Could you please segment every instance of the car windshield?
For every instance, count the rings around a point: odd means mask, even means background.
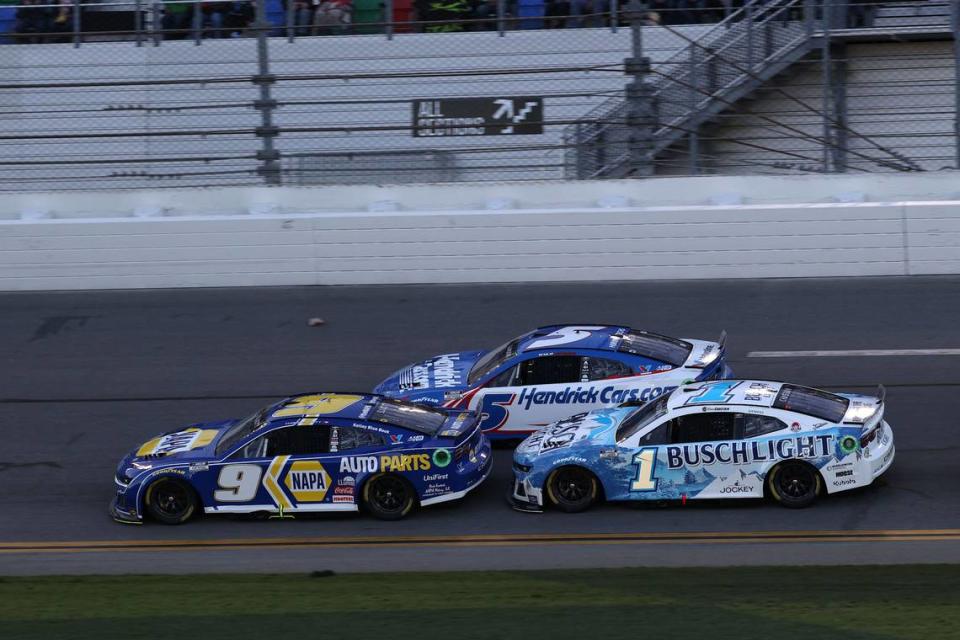
[[[446,421],[448,414],[442,411],[423,406],[393,400],[381,399],[367,417],[368,420],[390,424],[413,430],[428,435],[434,435]]]
[[[230,451],[233,447],[247,436],[262,426],[268,413],[277,405],[270,405],[259,410],[245,419],[238,422],[229,428],[227,432],[220,440],[217,446],[216,451],[217,455],[221,455],[226,452]]]
[[[617,429],[616,438],[616,442],[621,442],[631,437],[653,422],[666,414],[669,395],[665,395],[654,402],[648,403],[638,409],[627,417]]]
[[[849,400],[828,392],[815,389],[784,384],[781,388],[773,404],[774,408],[787,410],[811,416],[834,423],[841,422],[849,406]]]
[[[473,366],[468,376],[468,385],[472,386],[482,379],[510,358],[516,355],[518,345],[523,335],[511,340],[496,348],[485,353]]]
[[[643,331],[631,331],[621,337],[618,351],[661,361],[676,367],[683,365],[686,361],[692,349],[692,344],[681,340]]]

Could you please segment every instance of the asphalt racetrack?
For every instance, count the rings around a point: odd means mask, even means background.
[[[812,564],[960,562],[960,355],[879,355],[746,357],[750,351],[960,349],[960,277],[380,287],[336,287],[0,294],[0,574],[199,572],[251,571],[270,572],[593,567],[645,565]],[[839,390],[870,391],[880,382],[887,386],[887,418],[896,433],[897,458],[885,478],[866,489],[825,499],[806,510],[790,510],[756,500],[665,506],[604,505],[582,514],[512,512],[503,499],[510,476],[510,448],[497,449],[492,477],[463,502],[424,509],[402,522],[382,522],[357,514],[275,520],[205,517],[180,527],[119,525],[106,515],[115,465],[123,454],[152,435],[194,422],[244,415],[274,399],[306,390],[367,390],[399,366],[439,353],[492,346],[536,326],[561,322],[622,323],[679,336],[714,339],[726,328],[730,362],[739,376],[785,380]],[[324,318],[325,325],[308,327],[310,317]]]

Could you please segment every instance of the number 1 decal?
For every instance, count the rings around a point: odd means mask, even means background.
[[[640,450],[634,456],[632,462],[637,465],[637,473],[636,477],[631,484],[630,490],[640,492],[657,490],[658,480],[653,477],[656,464],[656,455],[657,449],[648,447]]]

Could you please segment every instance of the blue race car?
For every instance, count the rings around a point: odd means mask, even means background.
[[[474,410],[481,414],[481,428],[490,437],[514,438],[526,435],[562,418],[593,409],[617,406],[627,401],[648,401],[667,394],[685,382],[730,378],[733,374],[725,361],[725,332],[718,342],[674,338],[621,326],[597,325],[551,325],[531,331],[488,351],[470,351],[440,355],[397,371],[374,389],[376,393],[427,405]]]
[[[196,513],[286,513],[366,510],[382,520],[402,519],[415,507],[460,499],[484,480],[491,470],[491,446],[479,428],[476,413],[432,408],[368,394],[317,393],[292,397],[271,405],[244,419],[194,425],[155,437],[127,455],[118,466],[115,479],[118,491],[109,511],[118,522],[142,524],[145,515],[165,524],[180,524]]]
[[[519,511],[540,511],[546,503],[567,512],[580,512],[600,500],[671,500],[762,497],[769,496],[788,507],[805,507],[819,496],[869,485],[891,466],[895,453],[892,428],[883,419],[885,395],[881,386],[877,397],[855,394],[840,394],[779,382],[726,380],[686,385],[645,405],[599,410],[565,419],[525,439],[514,453],[514,480],[511,501]]]

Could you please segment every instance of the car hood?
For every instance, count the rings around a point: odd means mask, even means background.
[[[213,456],[217,442],[224,435],[228,428],[236,423],[236,419],[206,423],[196,423],[185,428],[158,435],[144,443],[131,453],[130,460],[158,460],[169,461],[175,459],[193,459],[209,457]]]
[[[611,445],[615,444],[616,427],[629,415],[635,411],[636,407],[602,409],[573,416],[555,423],[529,436],[516,449],[517,455],[528,459],[581,447],[600,445]]]
[[[375,387],[374,392],[392,397],[407,399],[425,393],[436,392],[440,396],[449,391],[461,391],[467,388],[467,380],[470,370],[485,351],[467,351],[439,355],[403,368],[393,374]]]

